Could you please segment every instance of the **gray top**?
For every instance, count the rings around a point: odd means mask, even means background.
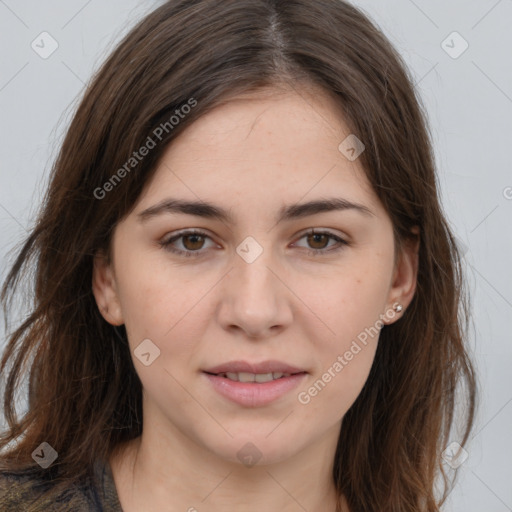
[[[0,473],[0,511],[5,512],[62,512],[66,511],[87,512],[123,512],[118,497],[110,466],[107,462],[97,461],[95,468],[96,482],[85,485],[77,485],[65,491],[57,497],[49,498],[44,496],[44,492],[51,489],[51,481],[45,480],[25,474],[5,473]]]

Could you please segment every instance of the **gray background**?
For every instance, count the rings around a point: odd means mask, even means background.
[[[397,47],[416,77],[416,84],[426,106],[434,140],[444,207],[465,253],[465,265],[473,297],[472,309],[474,329],[471,342],[482,388],[481,407],[466,460],[460,468],[456,487],[444,510],[458,512],[512,512],[512,345],[510,341],[510,318],[512,314],[512,272],[510,268],[512,250],[512,179],[510,150],[512,145],[512,0],[449,1],[433,0],[356,0],[355,4],[367,12]],[[161,3],[156,1],[112,0],[108,2],[95,0],[0,0],[0,277],[4,278],[12,249],[31,226],[67,123],[85,84],[115,44],[141,16]],[[50,57],[43,59],[30,46],[43,30],[49,33],[60,45]],[[455,56],[463,48],[461,39],[448,36],[456,30],[470,46],[457,59],[449,55],[442,45]],[[2,331],[0,349],[4,346],[6,334]]]

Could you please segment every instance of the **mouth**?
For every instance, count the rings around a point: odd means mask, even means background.
[[[306,372],[287,373],[279,372],[260,373],[238,372],[227,372],[215,374],[216,373],[204,372],[210,375],[213,375],[231,380],[231,381],[247,383],[264,383],[272,381],[281,379],[285,379],[293,375],[301,374]]]
[[[245,374],[254,375],[264,375],[275,374],[280,378],[284,375],[291,375],[299,373],[308,373],[304,368],[293,366],[278,360],[269,360],[258,363],[253,363],[241,360],[226,362],[202,371],[207,373],[217,375],[223,375],[234,374],[241,375]]]
[[[250,363],[243,361],[233,361],[202,371],[215,391],[225,398],[242,406],[249,407],[259,407],[267,405],[284,396],[297,386],[308,375],[308,371],[277,361],[266,361],[262,363]]]

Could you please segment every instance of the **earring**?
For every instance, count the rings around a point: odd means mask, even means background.
[[[393,309],[398,313],[402,311],[403,307],[401,304],[398,304],[394,306]]]

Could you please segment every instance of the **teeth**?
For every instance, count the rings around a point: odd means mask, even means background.
[[[254,382],[255,380],[255,374],[248,373],[244,372],[239,372],[238,375],[238,381],[243,382]]]
[[[245,372],[241,372],[237,373],[228,372],[219,375],[234,381],[245,382],[252,382],[263,383],[278,379],[284,377],[290,376],[290,374],[286,374],[281,372],[277,372],[261,374],[256,374]]]
[[[268,373],[266,374],[256,374],[254,377],[255,382],[261,383],[266,382],[273,380],[273,375],[272,373]]]

